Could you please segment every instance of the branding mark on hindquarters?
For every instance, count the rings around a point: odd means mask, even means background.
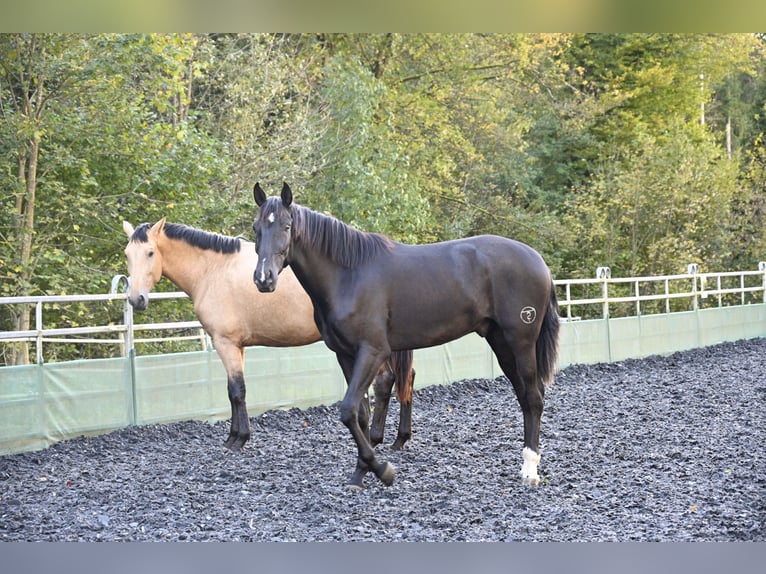
[[[537,312],[535,308],[531,306],[526,306],[521,309],[520,314],[520,318],[522,322],[526,324],[533,324],[536,318]]]

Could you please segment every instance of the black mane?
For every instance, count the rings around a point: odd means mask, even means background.
[[[163,231],[168,238],[182,240],[193,246],[201,249],[212,250],[219,253],[228,254],[239,252],[241,247],[240,239],[197,229],[183,224],[169,223],[165,223],[163,227]],[[131,239],[133,241],[145,242],[148,241],[148,230],[155,224],[149,223],[143,223],[136,228]]]
[[[293,204],[292,208],[293,220],[293,231],[296,239],[315,245],[325,255],[334,261],[347,268],[353,268],[379,253],[391,250],[394,244],[392,240],[381,234],[364,232],[353,228],[335,218],[321,214],[299,205]]]

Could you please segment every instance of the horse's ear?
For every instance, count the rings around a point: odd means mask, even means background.
[[[134,228],[132,224],[127,221],[123,220],[123,230],[128,237],[131,238],[134,232]]]
[[[166,221],[166,217],[162,217],[158,222],[154,224],[150,230],[150,234],[154,235],[158,235],[163,229]]]
[[[253,189],[253,195],[256,205],[260,206],[265,202],[267,198],[265,193],[260,186],[257,181]]]
[[[281,197],[284,207],[288,208],[292,204],[293,198],[292,192],[290,186],[284,181],[281,193]]]

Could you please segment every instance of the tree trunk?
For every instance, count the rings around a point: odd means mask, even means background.
[[[19,274],[20,283],[18,293],[22,296],[29,295],[32,276],[32,251],[35,222],[37,172],[41,138],[38,128],[44,105],[43,93],[45,76],[39,72],[34,90],[30,95],[31,87],[28,82],[28,78],[20,77],[19,83],[23,90],[23,102],[20,110],[32,127],[31,134],[25,146],[19,150],[18,161],[18,173],[20,192],[16,200],[16,236],[19,242],[18,263],[21,270]],[[28,330],[30,327],[32,306],[28,305],[21,305],[19,310],[11,312],[15,330]],[[10,364],[15,365],[29,364],[29,344],[25,342],[13,346],[10,355]]]
[[[36,180],[39,151],[39,139],[36,135],[30,140],[29,145],[25,190],[23,204],[23,210],[20,214],[19,220],[21,227],[18,235],[21,241],[19,263],[22,269],[20,276],[21,280],[20,295],[30,295],[29,286],[31,282],[31,261],[34,226],[34,218],[36,187]],[[26,330],[30,329],[32,305],[22,305],[20,310],[14,314],[14,329],[19,330]],[[15,346],[11,354],[11,363],[16,365],[29,364],[29,345],[26,341]]]

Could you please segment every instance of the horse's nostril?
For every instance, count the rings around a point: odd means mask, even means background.
[[[138,294],[134,297],[128,297],[129,302],[134,309],[138,311],[144,311],[148,306],[148,294]]]

